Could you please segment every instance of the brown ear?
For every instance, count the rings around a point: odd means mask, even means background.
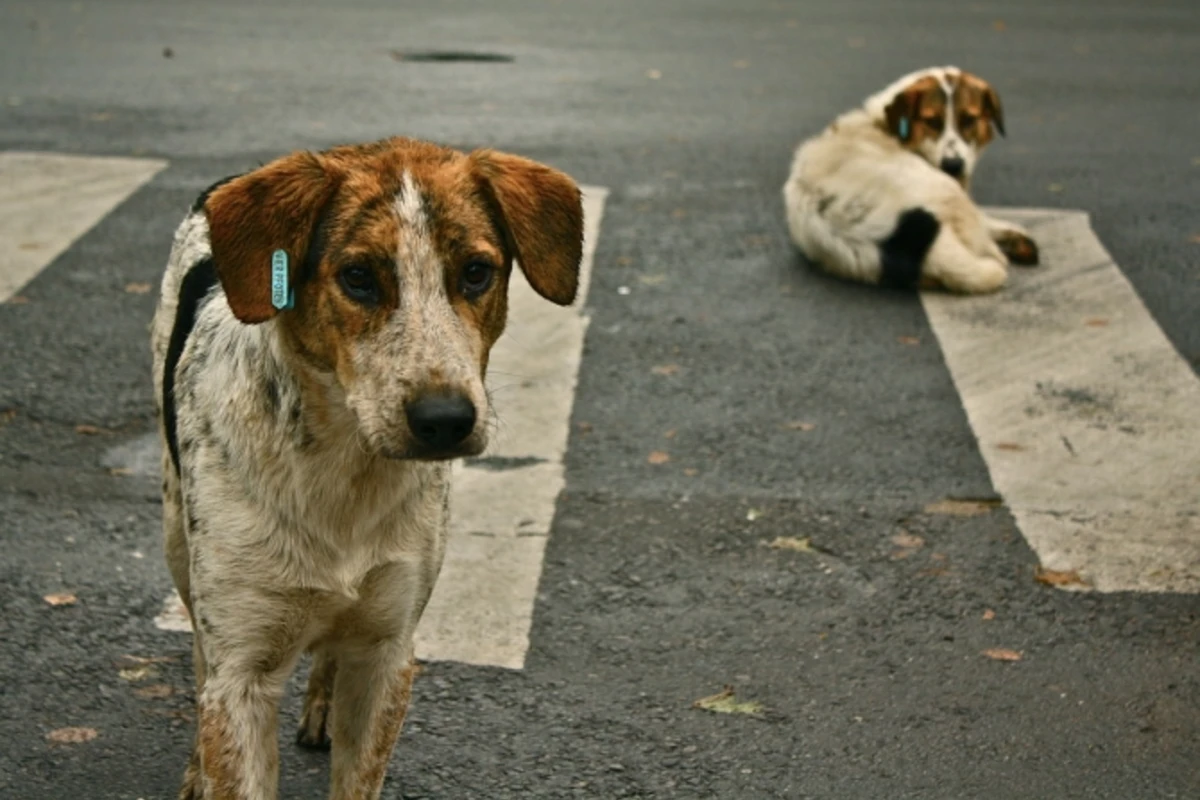
[[[907,89],[898,93],[889,105],[885,109],[885,120],[888,130],[899,139],[906,142],[910,139],[924,89],[915,84]]]
[[[288,255],[289,285],[294,286],[307,252],[312,232],[322,209],[337,186],[317,155],[299,151],[224,184],[212,191],[205,203],[214,265],[232,311],[244,323],[262,323],[278,313],[272,302],[272,255],[277,250],[283,250]]]
[[[989,85],[985,85],[986,87],[983,93],[983,114],[990,119],[994,125],[996,129],[1002,136],[1006,136],[1004,122],[1003,111],[1000,99],[997,92]]]
[[[560,305],[569,305],[576,296],[582,255],[583,215],[580,190],[568,175],[531,160],[484,149],[470,154],[474,169],[499,210],[506,232],[519,264],[531,286],[543,297]]]

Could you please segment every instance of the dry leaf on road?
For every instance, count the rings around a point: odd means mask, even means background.
[[[98,735],[98,731],[94,728],[80,727],[67,727],[53,730],[46,734],[46,739],[52,743],[63,744],[71,744],[87,742],[96,739]]]
[[[655,465],[659,465],[664,464],[670,461],[670,457],[669,454],[663,451],[652,451],[647,458],[648,463]]]
[[[43,598],[48,605],[56,607],[73,605],[77,603],[77,596],[73,593],[66,592],[46,594]]]
[[[150,283],[142,282],[130,282],[123,288],[126,293],[142,295],[149,293],[152,287]]]
[[[808,552],[812,551],[811,541],[810,537],[777,537],[766,545],[770,548],[803,552]]]
[[[814,423],[803,421],[795,420],[784,423],[782,427],[787,430],[806,432],[814,430],[816,426]]]
[[[1066,571],[1050,570],[1044,569],[1039,567],[1035,573],[1035,580],[1045,585],[1054,586],[1079,586],[1083,587],[1091,585],[1083,579],[1077,571],[1073,570]]]
[[[165,684],[155,684],[143,687],[134,690],[134,694],[140,698],[145,699],[162,699],[174,695],[174,690],[172,686]]]
[[[693,704],[693,708],[719,713],[731,714],[760,715],[764,710],[764,706],[757,702],[739,702],[736,698],[733,687],[728,685],[720,693],[696,700]]]
[[[992,648],[984,650],[981,654],[985,657],[993,660],[1009,662],[1014,662],[1022,660],[1023,656],[1021,652],[1010,649],[1002,648]]]
[[[80,424],[75,426],[75,433],[82,435],[98,435],[105,432],[103,429],[93,425],[87,424]]]
[[[996,614],[994,610],[989,608],[984,610],[982,617],[983,621],[990,621],[995,619]]]
[[[988,513],[1001,505],[1001,501],[995,499],[961,500],[949,498],[926,506],[923,511],[927,514],[932,514],[967,517],[979,516]]]
[[[910,346],[916,346],[920,344],[920,340],[918,337],[910,336],[900,336],[896,338],[899,343]]]
[[[678,364],[672,364],[657,365],[651,368],[651,372],[656,375],[665,376],[669,376],[677,374],[681,368]]]

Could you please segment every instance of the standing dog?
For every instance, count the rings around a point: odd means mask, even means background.
[[[413,634],[441,567],[447,526],[450,458],[479,454],[488,440],[489,401],[483,384],[490,349],[505,327],[507,285],[514,258],[537,293],[563,306],[575,298],[582,247],[582,210],[579,189],[566,175],[532,161],[492,151],[462,153],[414,140],[392,139],[372,144],[297,153],[217,185],[203,195],[177,231],[153,325],[154,381],[161,419],[165,547],[169,569],[193,621],[199,733],[179,797],[256,800],[277,795],[277,710],[286,680],[303,651],[314,653],[299,739],[305,745],[332,745],[332,799],[376,798],[408,704],[413,676]]]
[[[1037,245],[1021,227],[988,217],[970,200],[969,185],[978,157],[997,131],[1004,134],[1004,118],[999,96],[986,81],[953,67],[929,68],[907,75],[865,101],[863,107],[841,115],[825,131],[799,146],[783,193],[789,229],[796,246],[810,259],[834,275],[862,282],[903,287],[942,287],[953,292],[978,293],[996,290],[1006,281],[1006,264],[1035,265],[1038,261]]]

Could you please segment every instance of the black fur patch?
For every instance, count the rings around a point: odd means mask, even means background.
[[[895,230],[879,244],[881,263],[880,285],[908,289],[916,288],[920,280],[922,264],[940,229],[940,223],[932,214],[923,208],[917,207],[905,211],[899,215]]]
[[[174,324],[168,346],[164,367],[162,391],[163,422],[169,451],[178,476],[180,472],[179,448],[175,399],[175,373],[188,337],[195,324],[196,313],[200,302],[219,281],[211,258],[207,258],[194,265],[184,277],[181,286]]]

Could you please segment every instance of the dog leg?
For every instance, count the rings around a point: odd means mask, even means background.
[[[1034,266],[1039,264],[1039,251],[1036,243],[1027,231],[1021,226],[1014,223],[1001,221],[991,217],[984,218],[989,236],[999,247],[1011,264],[1022,266]]]
[[[388,763],[409,705],[413,679],[417,669],[412,661],[410,640],[403,643],[391,641],[369,647],[352,647],[340,652],[334,690],[333,743],[331,799],[336,800],[372,800],[379,797]]]
[[[333,654],[324,648],[319,648],[314,651],[303,711],[296,738],[297,744],[307,748],[327,750],[330,748],[330,715],[337,662]]]
[[[997,257],[976,254],[965,246],[951,226],[943,226],[928,254],[924,267],[923,276],[951,292],[966,294],[992,293],[1002,287],[1007,277],[1006,265]]]

